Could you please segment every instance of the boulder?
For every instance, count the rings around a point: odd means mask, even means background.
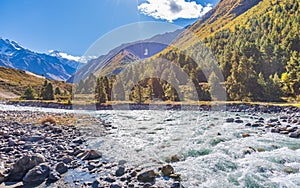
[[[59,173],[57,171],[53,170],[52,170],[49,175],[48,180],[50,182],[54,182],[58,181],[61,177]]]
[[[150,171],[146,171],[142,173],[137,176],[137,180],[141,182],[153,182],[155,179],[156,174],[155,173],[153,170],[148,170]]]
[[[169,164],[164,166],[163,166],[161,170],[164,177],[165,176],[169,176],[174,173],[174,168],[170,165]]]
[[[291,138],[298,138],[299,136],[300,135],[295,132],[292,132],[287,135]]]
[[[13,165],[8,176],[7,181],[11,181],[12,182],[17,181],[21,181],[27,172],[31,169],[40,164],[45,162],[45,157],[39,154],[34,154],[36,155],[27,155],[16,161]]]
[[[120,185],[116,184],[112,184],[111,183],[110,188],[122,188]]]
[[[118,177],[122,176],[122,174],[123,176],[125,172],[125,168],[122,166],[120,166],[116,171],[115,175]]]
[[[252,147],[248,147],[244,149],[243,152],[245,155],[248,154],[250,154],[256,152],[256,150]]]
[[[41,183],[49,176],[50,170],[49,166],[46,164],[41,164],[37,166],[28,171],[24,177],[23,180],[24,183],[29,184],[37,184]]]
[[[233,123],[234,122],[234,118],[227,118],[226,121],[228,123]]]
[[[76,156],[82,160],[91,160],[98,159],[102,157],[102,153],[98,151],[94,150],[86,150],[88,151],[83,151],[85,152],[78,154],[80,155]]]
[[[58,162],[55,166],[55,170],[59,173],[62,174],[67,172],[68,170],[68,168],[65,163],[61,162],[59,164]]]
[[[243,120],[239,119],[237,119],[236,118],[235,123],[243,123]]]

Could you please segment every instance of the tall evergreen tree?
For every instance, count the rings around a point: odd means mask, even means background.
[[[25,91],[22,97],[23,99],[28,100],[34,100],[35,98],[35,93],[32,87],[31,86],[30,84],[27,89]]]

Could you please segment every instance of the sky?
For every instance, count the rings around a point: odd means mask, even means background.
[[[46,53],[50,50],[57,50],[65,52],[74,56],[82,56],[89,48],[96,41],[114,31],[139,22],[156,22],[165,23],[166,27],[160,27],[164,31],[174,30],[175,27],[168,27],[171,25],[184,27],[194,22],[217,3],[218,0],[23,0],[0,0],[0,37],[15,41],[24,47],[34,51]],[[155,34],[156,30],[147,29],[142,31],[147,33],[147,35]],[[121,37],[126,39],[126,36]]]

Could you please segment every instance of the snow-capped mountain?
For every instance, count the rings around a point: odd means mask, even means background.
[[[43,75],[48,78],[56,80],[66,80],[83,64],[75,60],[68,59],[63,56],[58,56],[45,54],[41,53],[37,53],[24,48],[17,44],[16,42],[5,39],[0,38],[0,66],[8,67],[22,70],[31,72],[39,75]]]
[[[50,50],[48,55],[53,56],[51,57],[55,57],[59,59],[60,59],[63,64],[68,65],[76,69],[80,68],[85,62],[82,62],[82,57],[74,56],[68,54],[60,51],[54,50]]]

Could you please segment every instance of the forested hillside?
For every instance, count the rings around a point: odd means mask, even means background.
[[[278,100],[283,96],[295,97],[300,94],[300,40],[300,26],[299,1],[295,0],[282,0],[280,1],[265,1],[264,6],[268,5],[264,11],[249,18],[243,17],[239,19],[239,23],[234,26],[233,30],[225,29],[216,33],[211,37],[206,38],[205,42],[215,55],[219,61],[221,69],[227,82],[226,85],[230,99],[235,100],[253,100],[274,101]]]
[[[239,4],[246,1],[237,1],[237,4],[231,2],[233,9],[227,8],[231,14],[229,22],[223,22],[220,26],[220,22],[215,20],[208,26],[212,29],[208,32],[207,27],[201,37],[204,43],[212,52],[216,59],[224,78],[212,72],[207,75],[205,71],[205,66],[211,66],[205,62],[210,60],[206,57],[202,58],[204,62],[199,63],[198,60],[189,55],[197,49],[198,53],[205,53],[198,56],[203,56],[207,55],[201,42],[191,42],[188,47],[186,39],[184,43],[185,49],[168,48],[161,53],[140,64],[137,63],[130,67],[119,75],[127,82],[121,83],[115,83],[124,88],[132,88],[129,93],[121,93],[122,96],[117,99],[128,100],[125,96],[129,96],[129,100],[140,103],[154,98],[158,98],[164,100],[176,101],[180,98],[186,100],[209,100],[213,98],[212,91],[221,87],[226,88],[228,100],[247,101],[280,101],[288,99],[299,99],[300,91],[300,3],[298,0],[264,0],[255,6],[256,0],[252,8],[247,5],[247,11],[239,15],[235,15],[234,12],[240,10],[236,7],[244,7]],[[82,80],[79,86],[78,93],[90,93],[95,92],[95,89],[87,89],[90,91],[85,91],[83,86],[89,84],[90,87],[96,84],[96,100],[102,103],[112,99],[110,92],[117,77],[109,75],[103,75],[101,78],[87,79],[86,84]],[[196,22],[189,30],[195,30],[195,26],[203,28],[209,23],[203,22]],[[188,82],[191,82],[197,93],[198,97],[192,94]],[[189,81],[185,81],[178,72],[182,72],[189,76]],[[180,87],[176,87],[166,80],[171,80]],[[185,31],[177,42],[179,42],[184,39]],[[214,29],[214,22],[218,24],[218,30]],[[181,71],[176,71],[176,67],[180,67]],[[226,4],[225,0],[219,3]],[[222,14],[220,18],[225,18]],[[212,14],[214,18],[217,15]],[[172,62],[171,64],[165,62]]]

